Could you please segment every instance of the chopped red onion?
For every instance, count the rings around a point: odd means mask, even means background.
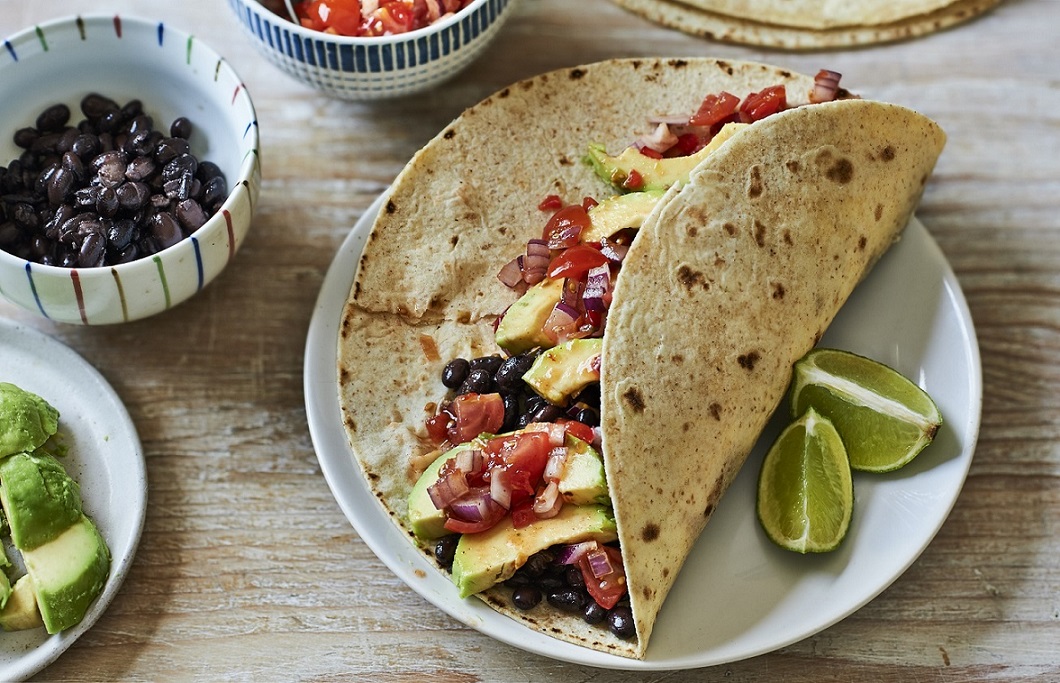
[[[476,523],[484,521],[497,513],[499,504],[490,496],[490,488],[483,486],[472,489],[462,497],[452,502],[448,508],[449,514],[456,519],[472,523]]]
[[[535,497],[533,505],[533,510],[536,516],[541,519],[548,519],[556,516],[560,512],[563,503],[563,499],[559,494],[558,482],[550,481],[543,491]]]
[[[470,488],[463,473],[452,469],[448,474],[429,486],[428,493],[435,507],[440,510],[445,509],[456,500],[468,493]]]
[[[493,500],[506,509],[510,509],[512,493],[507,470],[501,467],[495,467],[490,470],[490,495]]]
[[[533,239],[528,241],[526,248],[526,254],[522,264],[524,281],[528,284],[532,285],[542,281],[545,277],[551,257],[551,253],[546,242],[539,239]]]
[[[554,307],[543,327],[543,331],[548,335],[556,339],[558,344],[568,340],[576,330],[580,312],[565,302],[560,301]]]
[[[597,549],[599,545],[597,541],[585,541],[580,543],[570,544],[562,547],[557,554],[555,558],[555,563],[567,565],[576,563],[587,553]]]
[[[466,474],[475,474],[481,471],[485,463],[485,458],[483,452],[478,449],[469,448],[460,451],[456,454],[454,463],[457,469]]]
[[[550,451],[542,477],[547,481],[559,481],[565,469],[568,456],[568,449],[564,446],[557,446]]]
[[[686,124],[689,118],[687,114],[682,115],[656,115],[650,116],[647,120],[649,124],[654,125],[663,124],[670,126]]]
[[[612,262],[619,263],[623,261],[629,249],[629,245],[620,244],[605,237],[601,239],[601,243],[600,252]]]
[[[648,148],[660,153],[665,152],[677,143],[678,138],[670,130],[667,124],[660,122],[650,134],[643,135],[639,136],[636,143],[639,148]]]
[[[841,74],[830,70],[822,69],[816,74],[814,87],[810,94],[809,98],[811,103],[820,103],[832,101],[835,99],[838,93],[838,85],[841,78]]]
[[[513,288],[523,282],[522,265],[525,258],[521,255],[510,261],[502,267],[497,276],[500,281],[508,287]]]
[[[598,547],[587,553],[587,558],[590,569],[595,577],[598,579],[614,572],[614,568],[606,551],[602,547]]]

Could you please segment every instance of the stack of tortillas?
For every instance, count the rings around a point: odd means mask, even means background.
[[[657,23],[689,33],[720,41],[794,50],[852,47],[907,39],[938,31],[974,18],[998,4],[1001,0],[613,0],[616,4]]]

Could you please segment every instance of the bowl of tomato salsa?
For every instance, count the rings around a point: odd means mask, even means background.
[[[293,21],[283,0],[227,0],[243,30],[262,55],[288,75],[325,94],[345,100],[374,100],[405,96],[430,89],[452,78],[479,56],[500,30],[516,0],[291,0],[298,22]]]

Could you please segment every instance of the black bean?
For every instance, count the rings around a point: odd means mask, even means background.
[[[126,111],[123,107],[123,116],[129,121],[124,131],[132,135],[153,130],[153,123],[150,117],[142,113],[133,113],[133,110]],[[137,107],[136,112],[142,112],[141,108]]]
[[[196,175],[199,179],[205,183],[216,178],[224,179],[224,173],[217,164],[207,160],[201,160]]]
[[[171,213],[167,212],[161,212],[152,216],[149,222],[150,234],[159,250],[167,248],[174,245],[184,238],[179,223]]]
[[[622,605],[618,605],[610,610],[608,617],[608,626],[611,632],[618,637],[624,639],[628,639],[636,636],[636,630],[631,611],[629,607]]]
[[[25,127],[16,131],[13,137],[14,144],[23,149],[30,149],[40,136],[40,132],[35,128],[29,127]]]
[[[599,413],[594,409],[586,407],[579,410],[576,414],[574,419],[587,425],[592,427],[599,426],[600,422]]]
[[[456,358],[447,363],[442,372],[442,384],[448,388],[453,389],[458,388],[464,381],[467,377],[470,368],[470,364],[466,359],[460,358]]]
[[[581,612],[584,608],[587,599],[587,595],[584,591],[568,588],[549,593],[546,600],[555,607],[568,612]]]
[[[121,184],[125,179],[125,174],[128,162],[124,153],[119,151],[114,151],[101,154],[92,162],[96,169],[100,183],[104,186],[114,188]]]
[[[482,369],[471,369],[466,378],[457,391],[459,395],[471,393],[483,394],[486,393],[491,393],[493,382],[491,374],[487,371]]]
[[[517,423],[519,416],[519,395],[510,393],[501,395],[504,403],[504,418],[501,432],[505,432],[517,429]]]
[[[39,216],[31,204],[20,202],[14,205],[11,216],[14,222],[23,229],[31,230],[35,230],[40,223]]]
[[[84,165],[80,156],[71,151],[67,151],[63,155],[61,163],[61,167],[72,173],[75,181],[80,184],[85,179],[85,172]]]
[[[553,555],[547,549],[536,553],[530,556],[521,569],[534,578],[542,576],[554,561]]]
[[[21,239],[22,231],[11,221],[0,223],[0,247],[4,247],[13,245]]]
[[[585,588],[585,581],[581,569],[575,565],[570,565],[565,568],[565,578],[567,585],[568,585],[574,588]]]
[[[115,111],[119,109],[118,104],[114,101],[97,93],[91,93],[83,98],[80,104],[80,107],[83,114],[90,119],[96,119],[100,118],[109,111]]]
[[[47,181],[46,193],[49,202],[54,205],[62,204],[71,194],[77,179],[75,173],[62,166],[60,166],[51,173]]]
[[[515,391],[521,389],[523,386],[522,376],[529,370],[533,363],[534,357],[527,354],[520,354],[512,357],[505,360],[498,369],[495,374],[495,380],[499,388],[503,391]]]
[[[122,219],[112,223],[108,228],[106,232],[108,243],[108,248],[117,253],[125,249],[134,239],[136,230],[134,221],[127,219]]]
[[[191,136],[193,128],[190,120],[185,117],[178,117],[171,123],[170,130],[170,135],[175,138],[189,139]]]
[[[186,199],[177,205],[175,213],[178,220],[186,232],[190,234],[202,226],[207,220],[206,212],[202,208],[194,199]]]
[[[126,119],[134,119],[143,114],[143,103],[138,99],[133,99],[126,103],[121,109],[122,116]],[[153,126],[153,121],[152,123],[149,116],[148,118],[148,126]]]
[[[563,410],[559,407],[550,403],[546,403],[534,412],[531,417],[531,422],[553,422],[563,416]]]
[[[537,587],[530,586],[516,588],[512,594],[512,602],[515,607],[521,610],[528,610],[537,606],[543,598],[543,594]]]
[[[68,106],[60,103],[51,106],[47,108],[39,114],[36,120],[36,128],[42,132],[51,131],[61,131],[70,119],[70,110]]]
[[[126,182],[117,187],[115,191],[122,209],[131,214],[135,213],[145,206],[150,198],[150,191],[147,185],[141,182]]]
[[[601,623],[608,617],[608,610],[600,605],[594,600],[589,600],[585,606],[583,612],[583,618],[586,623],[594,625]]]
[[[453,561],[460,536],[457,534],[449,534],[438,539],[435,543],[433,552],[436,560],[443,567],[448,568],[452,566]]]
[[[155,161],[147,156],[139,156],[132,159],[128,164],[125,170],[125,177],[130,180],[135,181],[143,181],[149,179],[157,170],[157,165]]]
[[[96,267],[102,265],[105,254],[106,241],[102,234],[94,232],[85,236],[79,254],[78,263],[80,267]]]
[[[120,206],[118,198],[114,189],[105,186],[100,189],[97,197],[96,206],[96,212],[101,216],[108,218],[113,217],[117,212]]]
[[[491,377],[497,372],[504,360],[498,355],[492,355],[475,358],[470,361],[470,366],[472,370],[484,370],[488,372]]]
[[[181,138],[169,137],[171,138],[163,138],[157,145],[155,151],[155,157],[158,162],[162,164],[166,164],[180,156],[190,152],[190,146],[187,141]]]
[[[77,154],[82,160],[86,159],[90,159],[96,156],[102,148],[100,137],[98,135],[86,134],[82,134],[76,138],[70,149],[73,153]]]
[[[203,205],[208,207],[220,202],[224,201],[228,194],[226,182],[224,176],[214,176],[204,182],[201,201]]]

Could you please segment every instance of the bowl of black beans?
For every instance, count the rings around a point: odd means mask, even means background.
[[[0,62],[0,273],[0,294],[13,303],[57,322],[88,325],[133,321],[165,311],[198,293],[230,263],[247,234],[260,189],[259,141],[255,109],[241,80],[217,53],[193,37],[166,24],[133,17],[108,15],[66,17],[27,29],[8,38],[5,44],[11,59]]]

